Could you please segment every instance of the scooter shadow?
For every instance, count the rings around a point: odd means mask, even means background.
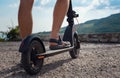
[[[4,69],[0,71],[0,77],[7,78],[38,78],[42,75],[43,75],[48,72],[57,68],[61,66],[65,63],[67,63],[71,61],[73,59],[70,58],[68,59],[60,60],[55,62],[44,65],[43,66],[40,72],[41,73],[36,74],[38,75],[32,75],[34,76],[29,75],[25,72],[23,68],[22,68],[18,65],[14,66],[10,68]]]

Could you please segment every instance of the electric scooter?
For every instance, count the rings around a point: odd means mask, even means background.
[[[69,52],[70,56],[74,59],[78,57],[79,56],[80,46],[80,42],[78,38],[78,35],[76,31],[73,31],[74,25],[74,18],[78,17],[79,15],[75,13],[77,12],[73,11],[72,6],[72,1],[70,0],[70,4],[69,9],[67,15],[68,18],[67,19],[69,25],[67,26],[62,40],[65,41],[69,41],[71,45],[70,47],[62,49],[56,50],[52,50],[46,51],[45,47],[41,39],[40,38],[40,34],[33,34],[26,37],[22,42],[19,48],[19,52],[21,52],[22,56],[21,54],[21,59],[22,65],[24,69],[27,73],[31,75],[35,75],[35,74],[39,73],[43,65],[44,59],[51,56],[59,54],[65,52]]]

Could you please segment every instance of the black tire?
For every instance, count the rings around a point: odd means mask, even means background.
[[[69,51],[70,56],[74,59],[79,57],[80,48],[80,44],[77,34],[74,34],[73,42],[74,48],[72,51]]]
[[[39,73],[43,65],[44,59],[37,59],[36,54],[39,54],[44,52],[44,51],[43,47],[39,41],[35,40],[33,40],[30,44],[30,45],[28,49],[28,51],[22,53],[22,63],[23,67],[27,73],[31,75],[35,75],[35,74]]]

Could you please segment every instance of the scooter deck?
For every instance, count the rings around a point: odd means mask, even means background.
[[[46,58],[47,57],[52,56],[65,52],[73,50],[74,47],[68,47],[70,48],[66,48],[57,50],[49,50],[45,53],[37,54],[38,59]]]

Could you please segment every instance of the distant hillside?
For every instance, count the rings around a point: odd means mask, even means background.
[[[120,13],[116,14],[114,14],[108,17],[100,19],[88,21],[82,24],[78,25],[80,27],[77,27],[77,30],[79,34],[83,34],[96,33],[94,34],[99,33],[103,33],[116,32],[120,32]]]
[[[107,33],[116,32],[120,32],[120,13],[116,14],[114,14],[108,17],[100,19],[91,20],[81,24],[76,25],[75,27],[77,30],[79,34],[92,34]],[[66,27],[62,27],[64,28],[61,28],[60,33],[64,33]],[[49,32],[41,32],[41,34],[45,35],[51,33]]]

